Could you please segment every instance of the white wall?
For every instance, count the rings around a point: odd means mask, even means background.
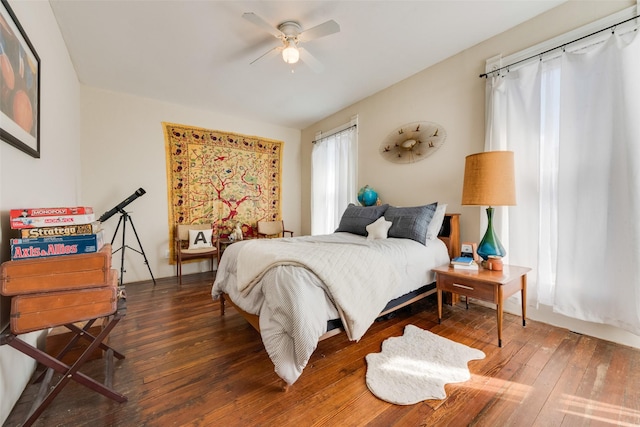
[[[8,239],[11,235],[9,228],[8,210],[15,208],[76,204],[81,201],[79,179],[81,174],[80,155],[80,87],[61,35],[48,2],[9,1],[11,6],[40,58],[41,64],[41,128],[41,159],[35,159],[5,143],[0,141],[0,257],[3,262],[10,258]],[[0,347],[0,425],[4,422],[27,382],[35,365],[34,361],[6,345]],[[3,298],[0,311],[3,327],[8,319],[8,298]],[[32,333],[22,337],[34,346],[41,333]]]
[[[157,278],[175,276],[175,266],[170,264],[165,255],[170,243],[168,239],[169,227],[165,145],[162,122],[169,122],[263,137],[284,141],[282,192],[282,214],[288,228],[299,234],[300,230],[300,131],[189,108],[134,96],[95,89],[82,86],[82,190],[85,204],[93,206],[99,215],[114,207],[141,187],[147,192],[125,207],[131,216],[153,274]],[[125,263],[124,284],[151,278],[142,256],[128,249],[125,252]],[[112,239],[120,216],[116,215],[103,223],[108,239]],[[205,271],[208,267],[206,262],[184,266],[184,274],[199,271]],[[127,228],[127,244],[134,248],[139,248],[132,230]],[[122,246],[120,230],[114,243],[114,250]],[[120,253],[113,259],[113,268],[120,269]]]
[[[359,187],[368,184],[376,189],[384,202],[396,205],[416,205],[436,201],[449,204],[448,212],[461,212],[461,237],[463,241],[480,241],[480,217],[486,214],[477,207],[462,207],[460,203],[465,155],[483,151],[485,128],[484,122],[485,80],[478,77],[484,70],[485,60],[498,54],[509,55],[633,5],[633,0],[620,1],[571,1],[491,39],[481,43],[351,106],[305,129],[302,134],[303,162],[303,189],[310,189],[310,155],[313,137],[317,131],[326,131],[348,121],[351,116],[359,114],[359,154],[358,175]],[[378,153],[379,145],[391,131],[402,125],[414,121],[432,121],[443,125],[448,135],[442,147],[427,159],[417,163],[400,165],[387,162]],[[610,326],[591,324],[551,313],[549,307],[538,307],[528,306],[528,316],[533,319],[568,328],[575,331],[640,348],[640,337]],[[303,191],[302,207],[303,231],[310,231],[310,203],[307,191]],[[506,310],[520,314],[519,304],[509,300]]]

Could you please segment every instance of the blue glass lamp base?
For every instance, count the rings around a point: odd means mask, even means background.
[[[484,236],[478,246],[477,254],[485,260],[487,260],[489,256],[496,256],[503,257],[506,255],[506,251],[494,231],[492,223],[494,210],[491,206],[486,209],[487,213],[488,221],[487,229]]]

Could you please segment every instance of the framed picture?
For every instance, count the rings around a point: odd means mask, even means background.
[[[36,158],[40,158],[40,59],[11,8],[7,0],[1,0],[0,13],[0,139]]]
[[[477,243],[471,242],[463,242],[461,245],[461,256],[472,257],[475,261],[479,261],[479,257],[477,253]]]

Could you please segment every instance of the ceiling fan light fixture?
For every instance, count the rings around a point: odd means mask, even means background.
[[[282,56],[284,61],[289,64],[294,64],[298,62],[299,58],[299,51],[294,42],[288,39],[286,47],[282,51]]]

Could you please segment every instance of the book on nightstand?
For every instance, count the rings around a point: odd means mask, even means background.
[[[474,260],[472,257],[461,256],[457,257],[456,257],[451,260],[451,265],[455,266],[458,265],[469,266],[473,264],[475,264]]]
[[[475,271],[479,271],[479,267],[478,263],[474,262],[470,263],[472,264],[465,265],[457,264],[453,264],[453,266],[454,270]]]

